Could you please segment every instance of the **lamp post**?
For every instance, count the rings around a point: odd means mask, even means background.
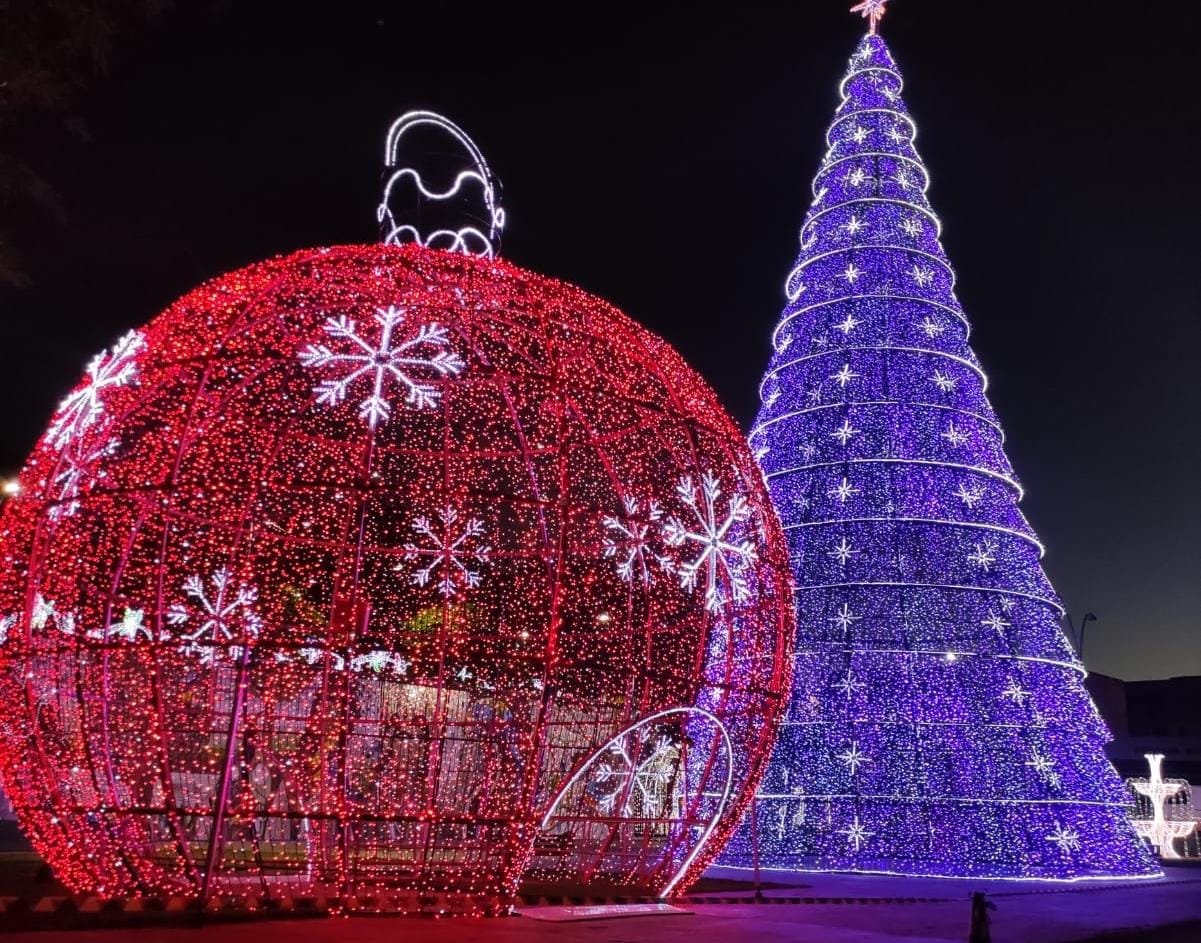
[[[1086,613],[1082,616],[1078,631],[1074,625],[1070,613],[1065,613],[1065,617],[1067,621],[1077,648],[1077,654],[1079,659],[1083,660],[1084,635],[1086,625],[1091,621],[1097,621],[1097,616],[1091,611]]]

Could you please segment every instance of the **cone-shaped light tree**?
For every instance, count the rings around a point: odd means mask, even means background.
[[[1084,671],[1060,630],[1061,606],[1039,563],[1044,550],[1018,507],[1023,492],[1005,455],[1002,430],[986,395],[987,380],[969,344],[969,326],[953,291],[954,277],[940,242],[940,224],[927,199],[928,173],[914,146],[915,127],[902,100],[902,78],[883,40],[872,29],[852,57],[804,225],[799,258],[785,285],[788,302],[774,335],[774,355],[761,387],[762,408],[750,437],[789,535],[799,614],[792,701],[754,814],[727,848],[723,863],[750,866],[756,854],[762,867],[1060,879],[1150,875],[1158,870],[1127,821],[1125,791],[1101,748],[1110,736],[1083,685]]]

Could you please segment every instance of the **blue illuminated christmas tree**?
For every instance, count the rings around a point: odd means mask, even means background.
[[[1102,750],[1110,735],[1083,686],[1084,671],[1060,630],[1061,606],[1039,563],[1044,550],[1018,507],[1023,492],[1005,455],[1001,427],[986,396],[987,380],[968,342],[969,326],[953,291],[954,277],[940,242],[940,224],[927,199],[928,173],[914,146],[915,127],[901,98],[902,79],[882,38],[865,35],[851,61],[801,234],[801,254],[786,283],[787,306],[773,336],[775,354],[761,386],[762,409],[750,436],[790,539],[799,619],[792,700],[755,811],[727,848],[722,863],[750,867],[756,840],[762,867],[969,876],[1064,878],[1152,875],[1159,870],[1127,822],[1125,791]]]

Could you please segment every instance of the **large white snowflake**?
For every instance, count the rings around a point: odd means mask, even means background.
[[[425,586],[433,579],[443,597],[450,598],[462,590],[474,588],[479,585],[481,578],[479,571],[471,567],[487,560],[491,547],[477,542],[485,533],[485,526],[480,519],[470,518],[460,523],[458,510],[448,507],[438,513],[436,519],[423,515],[413,519],[412,528],[421,538],[420,542],[406,542],[404,560],[411,563],[424,561],[426,565],[417,569],[412,576],[413,585]]]
[[[1046,840],[1057,845],[1060,851],[1066,855],[1071,852],[1079,851],[1081,846],[1079,834],[1069,826],[1064,826],[1056,820],[1054,832],[1046,836]]]
[[[649,584],[652,578],[652,562],[670,573],[673,561],[663,555],[655,554],[650,548],[650,543],[662,517],[662,511],[655,499],[649,499],[643,504],[633,497],[626,497],[623,502],[624,514],[620,517],[609,515],[602,518],[605,531],[603,539],[604,557],[617,560],[617,574],[626,582],[633,582],[636,578],[644,584]]]
[[[968,560],[986,573],[990,572],[991,567],[996,564],[996,556],[998,548],[997,542],[987,537],[983,542],[977,542],[972,553],[968,555]]]
[[[318,403],[333,405],[343,402],[351,386],[364,379],[368,394],[359,402],[359,415],[371,428],[389,419],[393,410],[388,388],[397,383],[405,392],[405,402],[416,409],[432,408],[438,404],[440,389],[420,377],[423,372],[440,376],[457,375],[466,366],[458,354],[448,348],[450,341],[447,329],[434,321],[406,329],[406,314],[403,308],[390,306],[378,310],[373,317],[377,330],[371,340],[360,332],[355,321],[345,315],[328,318],[324,326],[325,333],[341,343],[337,351],[324,344],[310,344],[300,354],[301,363],[308,368],[338,368],[340,376],[320,382],[315,388]]]
[[[185,627],[178,636],[184,643],[184,653],[196,655],[203,664],[213,661],[223,644],[240,636],[254,638],[258,636],[262,622],[252,608],[258,592],[252,587],[235,584],[228,569],[223,567],[213,572],[206,584],[200,575],[193,575],[184,580],[183,587],[186,601],[172,604],[167,610],[167,621],[170,626]]]
[[[100,352],[87,364],[85,384],[62,400],[48,431],[48,440],[55,448],[62,449],[91,427],[100,421],[104,413],[104,399],[109,389],[129,384],[136,375],[135,355],[144,347],[144,339],[140,332],[132,331],[122,337],[110,350]]]
[[[695,588],[699,579],[704,578],[706,608],[715,612],[729,596],[736,602],[744,601],[751,594],[746,569],[758,559],[754,542],[745,536],[741,539],[733,533],[737,526],[749,522],[753,513],[743,494],[731,494],[723,509],[719,509],[722,493],[718,478],[710,472],[704,472],[699,489],[690,476],[682,476],[677,485],[676,493],[691,519],[687,523],[674,515],[663,525],[663,536],[669,547],[695,550],[695,557],[684,563],[675,562],[674,570],[679,574],[681,587],[691,590]]]

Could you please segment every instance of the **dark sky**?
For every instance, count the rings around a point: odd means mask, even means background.
[[[204,279],[273,254],[311,245],[373,241],[383,134],[391,118],[414,106],[442,110],[472,132],[503,182],[509,221],[503,252],[510,260],[600,293],[673,342],[710,381],[745,428],[750,422],[800,224],[847,58],[862,31],[846,0],[776,4],[653,4],[491,5],[380,3],[178,2],[156,25],[119,35],[109,75],[91,84],[81,104],[91,143],[62,138],[42,147],[42,169],[62,189],[71,224],[34,233],[25,247],[36,285],[0,295],[7,335],[0,353],[0,466],[15,470],[88,356]],[[1084,654],[1090,668],[1129,679],[1201,672],[1201,403],[1199,98],[1195,34],[1170,4],[1123,4],[1119,15],[1080,3],[895,0],[882,29],[901,67],[946,244],[1016,469],[1028,489],[1024,509],[1048,547],[1047,568],[1070,612],[1096,611]]]

